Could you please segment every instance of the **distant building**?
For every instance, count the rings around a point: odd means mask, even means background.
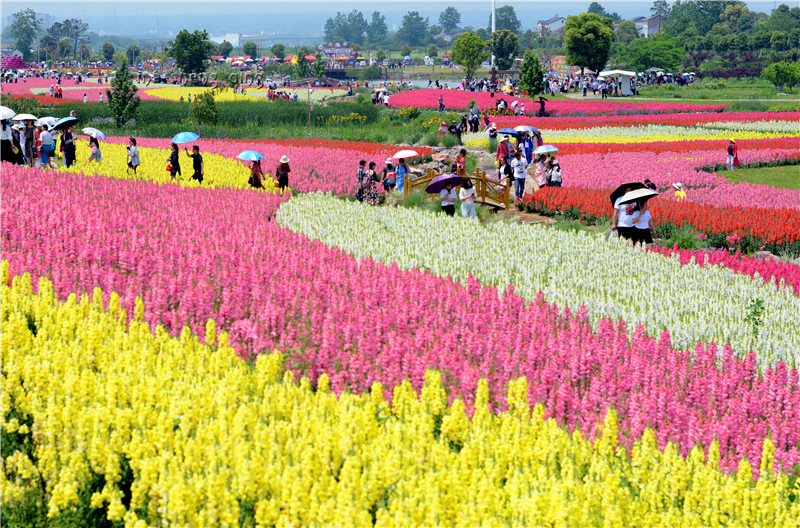
[[[643,16],[638,16],[630,20],[635,23],[637,31],[641,32],[643,28],[644,21],[648,18]]]
[[[564,17],[561,17],[556,14],[555,16],[549,19],[545,20],[540,20],[537,25],[539,34],[542,34],[546,28],[551,32],[549,33],[554,33],[564,28],[566,20]]]
[[[651,37],[660,31],[663,18],[661,15],[655,15],[648,18],[643,21],[641,33],[642,33],[644,37]]]
[[[50,27],[55,21],[55,17],[49,14],[45,13],[36,13],[36,18],[40,21],[42,25],[42,29],[46,29]],[[15,16],[12,14],[6,16],[4,20],[4,29],[9,27],[15,20]]]
[[[454,31],[450,32],[443,32],[435,36],[434,39],[441,40],[448,43],[454,41],[464,33],[463,29],[457,27]]]
[[[221,36],[210,36],[209,39],[212,42],[216,44],[220,44],[224,41],[227,41],[231,43],[233,47],[241,47],[241,34],[226,34]]]

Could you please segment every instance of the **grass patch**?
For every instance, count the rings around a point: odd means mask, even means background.
[[[800,166],[783,166],[779,167],[770,167],[718,172],[718,175],[723,175],[730,183],[738,183],[743,182],[768,185],[773,187],[800,190]]]

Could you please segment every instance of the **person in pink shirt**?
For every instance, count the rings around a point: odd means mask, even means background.
[[[534,178],[537,185],[541,188],[547,186],[547,169],[545,163],[546,156],[542,154],[539,157],[536,163]]]
[[[508,136],[504,136],[498,145],[496,155],[496,160],[500,160],[502,158],[508,161],[509,153],[510,153],[509,148],[509,140]]]

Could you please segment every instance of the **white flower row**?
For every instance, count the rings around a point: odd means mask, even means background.
[[[511,283],[522,297],[532,301],[541,290],[549,302],[576,310],[585,305],[593,325],[601,318],[625,319],[630,333],[641,323],[650,335],[657,336],[665,329],[670,331],[673,345],[687,350],[699,342],[731,343],[739,356],[755,349],[761,366],[781,360],[796,366],[800,355],[800,327],[796,324],[800,310],[800,298],[785,290],[715,266],[682,265],[675,259],[669,259],[596,234],[567,232],[539,226],[504,223],[482,224],[475,219],[454,218],[413,209],[365,206],[320,194],[308,194],[283,203],[277,216],[281,225],[362,258],[369,257],[385,263],[395,262],[401,269],[418,268],[465,283],[469,275],[503,290]],[[391,276],[385,283],[374,287],[391,287]]]

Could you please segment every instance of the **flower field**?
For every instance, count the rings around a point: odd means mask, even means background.
[[[800,527],[800,330],[800,268],[797,263],[752,257],[759,248],[790,256],[800,253],[800,191],[753,184],[732,184],[714,170],[724,159],[728,136],[735,135],[742,165],[774,166],[794,163],[800,149],[797,113],[721,113],[723,107],[607,101],[548,102],[548,110],[604,117],[496,118],[500,127],[533,122],[558,147],[565,187],[543,189],[514,204],[520,210],[593,224],[611,217],[609,190],[624,182],[651,179],[663,194],[649,202],[656,234],[663,239],[689,225],[712,246],[707,252],[636,246],[589,231],[573,231],[506,220],[452,218],[411,207],[371,207],[351,200],[359,160],[383,162],[404,146],[318,139],[198,139],[207,172],[202,185],[190,179],[192,161],[181,151],[182,176],[173,182],[166,170],[170,138],[137,138],[142,164],[136,176],[126,170],[126,137],[110,137],[100,145],[105,162],[85,165],[89,145],[79,140],[76,167],[43,171],[3,163],[0,184],[0,429],[2,436],[0,479],[4,526],[246,526],[575,526],[747,526]],[[248,188],[249,165],[234,158],[244,149],[262,152],[264,172],[272,173],[283,154],[291,158],[290,192],[279,193],[270,177],[263,191]],[[392,105],[425,107],[440,91],[418,90],[391,96]],[[174,98],[184,88],[157,88],[151,97]],[[670,187],[679,180],[687,190],[687,200],[676,201]],[[419,163],[439,151],[417,145]],[[445,96],[476,98],[485,94],[452,91]],[[474,147],[489,142],[481,135],[468,138]]]
[[[196,87],[179,87],[156,88],[141,90],[147,95],[156,99],[175,101],[179,101],[182,95],[187,102],[189,95],[201,94],[212,90],[212,88]],[[262,99],[266,102],[271,102],[266,99],[267,89],[263,88],[253,88],[245,87],[245,94],[235,93],[229,89],[218,92],[215,96],[216,102],[233,102],[244,99]],[[310,96],[311,103],[319,103],[328,98],[346,95],[346,90],[338,88],[314,88]],[[278,91],[290,93],[297,93],[304,103],[308,98],[307,88],[292,88],[280,87]]]

